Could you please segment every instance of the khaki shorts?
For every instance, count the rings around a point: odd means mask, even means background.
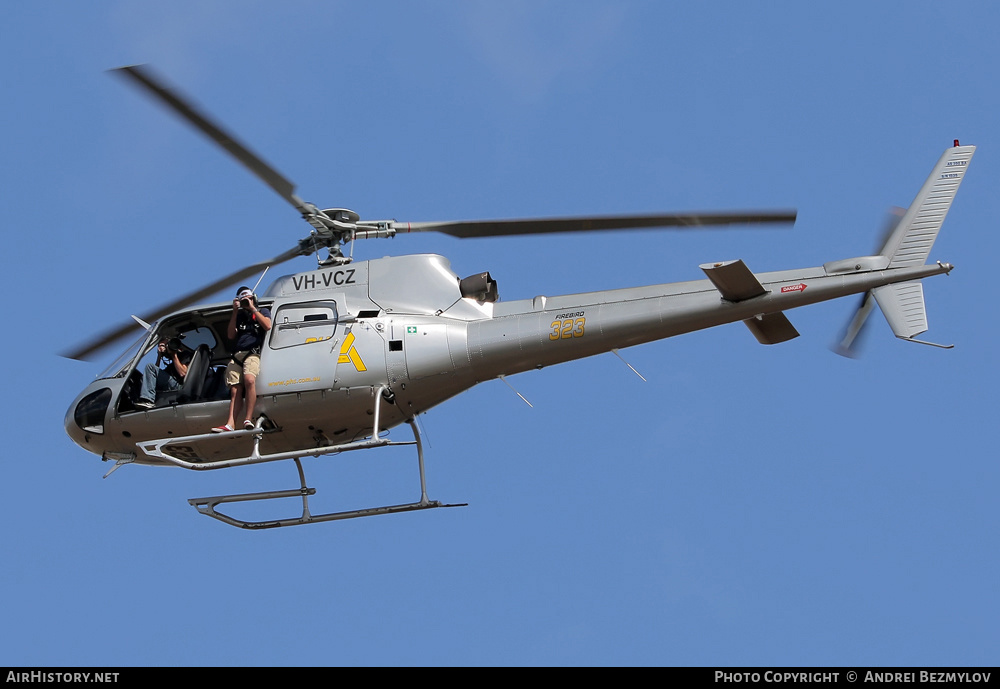
[[[225,371],[225,377],[226,385],[230,387],[238,385],[242,383],[244,374],[252,375],[255,379],[259,374],[260,370],[260,357],[255,354],[251,354],[245,359],[242,367],[234,362],[230,361]]]

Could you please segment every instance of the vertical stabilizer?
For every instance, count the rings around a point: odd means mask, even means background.
[[[907,267],[924,265],[927,259],[975,150],[975,146],[956,146],[945,151],[880,253],[890,259],[889,268]]]

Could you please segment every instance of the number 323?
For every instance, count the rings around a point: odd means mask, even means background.
[[[585,332],[585,318],[579,318],[553,321],[550,325],[551,331],[548,338],[553,341],[558,340],[584,336]]]

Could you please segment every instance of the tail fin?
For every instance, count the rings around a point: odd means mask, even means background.
[[[898,268],[924,265],[975,151],[976,146],[959,146],[956,139],[955,146],[944,152],[912,203],[902,216],[879,253],[885,268]],[[889,285],[877,288],[865,294],[862,303],[849,324],[846,333],[834,351],[845,356],[854,356],[856,340],[876,302],[880,307],[895,335],[900,338],[924,344],[935,344],[914,339],[914,336],[926,331],[928,327],[922,284],[915,281]],[[934,345],[950,349],[951,345]]]
[[[958,146],[956,140],[956,146],[946,149],[914,200],[879,253],[889,259],[889,268],[916,266],[925,264],[969,163],[975,151],[976,146]]]

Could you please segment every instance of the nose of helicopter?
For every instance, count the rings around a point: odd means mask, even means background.
[[[74,401],[67,410],[64,420],[64,426],[69,437],[82,448],[99,455],[103,453],[101,440],[104,436],[107,417],[113,397],[112,381],[98,380],[86,388]]]

